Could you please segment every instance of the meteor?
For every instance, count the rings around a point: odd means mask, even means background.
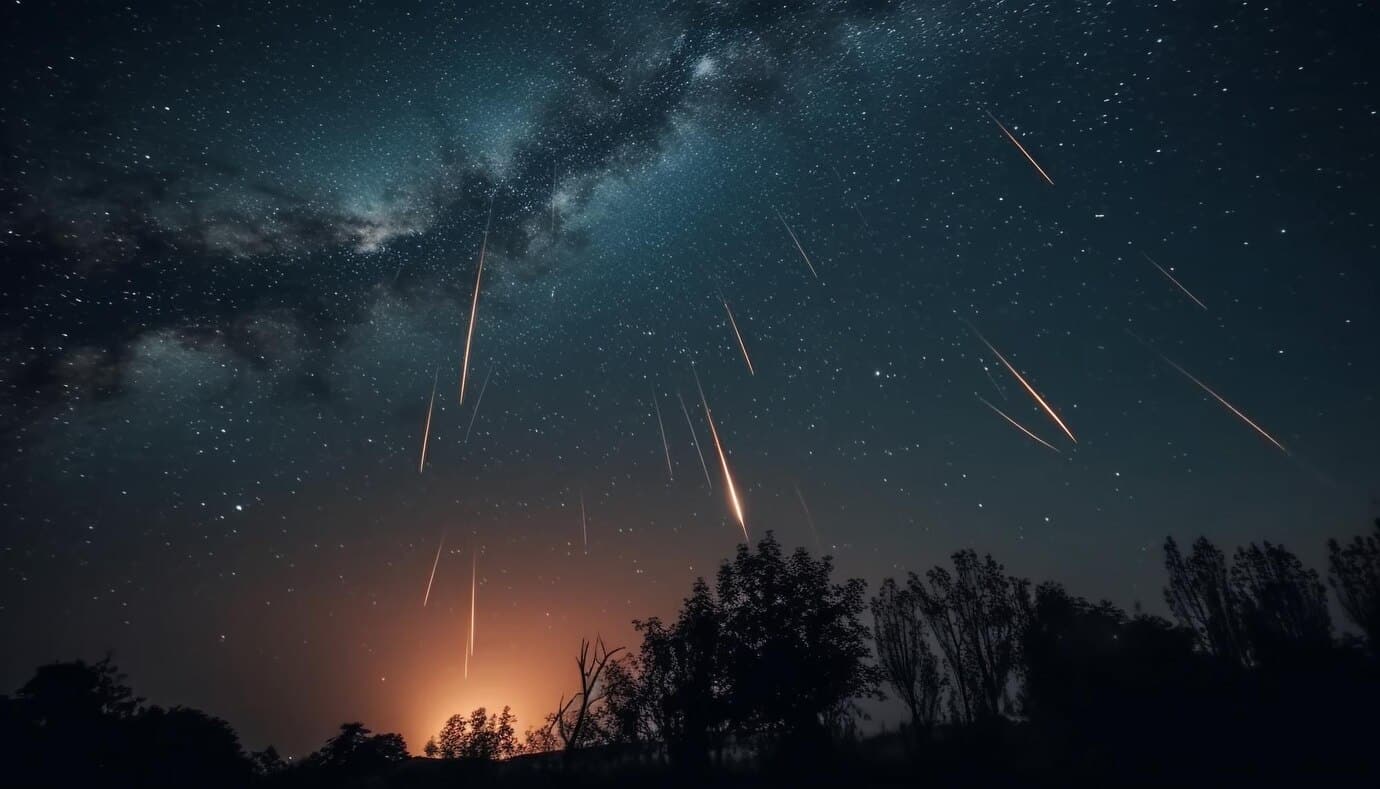
[[[724,306],[732,329],[739,345],[742,354],[751,375],[755,375],[755,371],[747,350],[742,336],[736,324],[736,321],[729,305],[725,298],[720,294]]]
[[[585,502],[581,488],[580,493],[581,521],[583,546],[586,554],[588,550],[587,520]]]
[[[692,436],[692,440],[702,467],[706,481],[708,487],[712,490],[712,481],[698,441],[697,434],[694,428],[690,415],[681,395],[678,390],[677,395],[678,399]]]
[[[726,487],[734,514],[739,522],[746,542],[750,540],[746,526],[743,510],[721,442],[701,385],[695,372],[697,387],[701,396],[707,419],[720,461]]]
[[[469,632],[464,664],[464,676],[468,679],[469,659],[474,653],[475,635],[475,621],[477,584],[476,580],[477,572],[477,551],[472,551],[472,571],[471,602]]]
[[[1142,256],[1149,262],[1165,277],[1196,304],[1205,311],[1209,308],[1193,294],[1184,286],[1168,271],[1147,254],[1141,251]]]
[[[426,607],[428,603],[430,594],[444,545],[445,535],[444,530],[438,547],[424,597],[424,601],[423,606]]]
[[[807,266],[816,279],[818,279],[818,274],[809,257],[796,235],[779,210],[774,209],[778,217],[787,231]]]
[[[1043,179],[1050,185],[1053,186],[1054,182],[1036,160],[1011,132],[997,119],[988,111],[984,109],[984,111],[988,116],[1001,130],[1006,136],[1035,168]]]
[[[1059,450],[1020,424],[1015,420],[997,407],[978,395],[978,399],[1016,428],[1035,441],[1055,452],[1059,454]]]
[[[1210,395],[1237,417],[1276,447],[1288,457],[1291,453],[1277,440],[1238,409],[1203,382],[1163,354],[1155,351],[1163,360]]]
[[[431,425],[437,386],[439,379],[439,369],[434,376],[433,388],[427,414],[419,463],[419,474],[423,472],[425,465]]]
[[[467,333],[462,364],[462,375],[459,391],[459,402],[463,404],[466,389],[470,355],[474,330],[477,316],[477,306],[479,297],[488,239],[493,213],[493,195],[491,195],[487,220],[481,246],[475,284],[472,299],[472,306]]]
[[[491,364],[490,369],[481,387],[467,430],[465,437],[465,443],[468,443],[479,409],[482,404],[482,400],[495,366]]]
[[[1073,442],[1077,443],[1075,436],[1054,410],[1026,380],[986,338],[969,322],[965,321],[974,333],[992,352],[1053,420]]]
[[[822,552],[819,536],[811,512],[799,487],[798,483],[793,483],[794,491],[802,507],[808,524],[813,536],[817,552]]]
[[[657,396],[654,387],[652,387],[652,397],[659,429],[667,464],[669,481],[674,481],[671,457],[669,451],[669,444],[666,437],[664,426]]]

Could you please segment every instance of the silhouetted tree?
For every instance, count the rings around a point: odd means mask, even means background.
[[[1197,539],[1187,560],[1183,557],[1172,536],[1165,541],[1165,565],[1169,577],[1164,592],[1166,602],[1176,620],[1193,631],[1203,649],[1230,665],[1244,665],[1247,660],[1245,639],[1239,613],[1239,605],[1230,579],[1225,557],[1220,549],[1204,537]]]
[[[1343,547],[1336,539],[1329,540],[1329,580],[1346,615],[1365,635],[1372,653],[1380,656],[1380,519],[1376,519],[1374,531],[1369,535],[1357,537]]]
[[[874,636],[879,664],[887,683],[897,694],[909,711],[912,725],[919,732],[928,731],[937,720],[944,680],[941,676],[938,659],[929,644],[919,600],[914,591],[898,587],[893,579],[887,578],[872,601],[871,608],[874,620]]]
[[[914,596],[939,645],[953,681],[954,706],[964,721],[972,723],[993,720],[1001,714],[1006,704],[1008,683],[1017,661],[1022,615],[1028,604],[1030,582],[1005,574],[1004,567],[988,555],[981,559],[970,549],[953,554],[954,573],[937,566],[925,574],[928,584],[913,573],[909,576],[908,589]]]
[[[408,756],[405,742],[401,735],[394,733],[374,734],[360,722],[349,722],[341,725],[339,733],[327,741],[323,747],[308,758],[308,764],[328,771],[342,774],[375,773],[391,764],[405,760]]]
[[[737,734],[760,739],[784,755],[813,756],[830,741],[828,736],[856,713],[854,699],[876,694],[881,672],[870,663],[869,632],[859,619],[865,608],[865,582],[854,578],[837,585],[831,581],[832,561],[827,557],[816,559],[800,548],[787,559],[770,531],[753,549],[740,544],[733,560],[722,564],[718,573],[716,606],[721,623],[720,665],[723,672],[727,715]]]
[[[463,715],[455,714],[447,719],[437,737],[438,754],[441,758],[450,759],[459,758],[465,744],[465,730],[468,722]]]
[[[1299,559],[1281,546],[1263,542],[1261,546],[1253,544],[1235,553],[1231,574],[1234,596],[1240,608],[1240,617],[1253,661],[1273,661],[1289,656],[1297,657],[1302,653],[1316,653],[1331,646],[1331,622],[1327,607],[1326,591],[1316,571],[1304,568]]]
[[[423,753],[426,758],[440,758],[440,749],[435,737],[429,737],[426,743],[424,744]]]
[[[509,707],[505,707],[500,715],[488,715],[486,708],[481,707],[473,710],[468,719],[460,715],[452,715],[446,722],[437,738],[427,743],[434,748],[435,755],[448,759],[464,758],[468,759],[491,760],[511,757],[517,750],[514,724],[515,720]]]
[[[619,647],[610,651],[599,637],[593,645],[582,639],[580,652],[577,658],[577,665],[580,677],[580,689],[567,700],[563,695],[551,721],[567,753],[587,746],[596,741],[598,706],[605,696],[600,680],[611,659],[625,648]]]

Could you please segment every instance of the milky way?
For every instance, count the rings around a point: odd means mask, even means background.
[[[0,428],[10,450],[0,464],[0,634],[0,691],[14,688],[39,661],[114,652],[136,687],[157,703],[190,703],[230,720],[249,744],[303,752],[348,718],[405,734],[414,748],[451,713],[511,702],[524,724],[535,723],[568,688],[564,672],[582,637],[627,644],[631,619],[666,613],[749,532],[833,553],[843,574],[879,579],[927,567],[963,546],[991,552],[1019,574],[1063,579],[1075,593],[1158,609],[1162,538],[1281,541],[1318,567],[1325,539],[1361,531],[1380,488],[1376,155],[1380,110],[1367,62],[1377,19],[1369,5],[847,1],[609,3],[358,3],[330,12],[315,4],[11,4],[3,13],[0,191]],[[481,246],[486,252],[464,403],[456,402]],[[713,405],[713,427],[695,406],[697,372]]]

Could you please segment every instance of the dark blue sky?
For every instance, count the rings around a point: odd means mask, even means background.
[[[691,372],[698,369],[747,511],[747,530],[834,553],[842,572],[871,580],[931,566],[963,546],[992,552],[1013,571],[1158,612],[1163,537],[1280,541],[1319,567],[1325,539],[1365,528],[1378,487],[1377,95],[1368,47],[1380,27],[1371,4],[843,2],[693,2],[645,3],[358,3],[328,12],[310,3],[107,6],[26,2],[4,8],[0,231],[0,423],[8,445],[0,480],[0,688],[17,686],[37,662],[114,651],[137,688],[156,702],[198,705],[233,722],[249,745],[305,751],[347,717],[421,741],[453,711],[511,702],[525,724],[536,723],[569,682],[561,673],[581,635],[629,639],[629,619],[665,613],[739,541]],[[489,198],[494,205],[465,403],[457,403],[459,370]],[[469,680],[461,675],[473,554],[478,564],[477,648]],[[969,327],[969,321],[1034,386],[1077,438],[1073,444]],[[1158,349],[1286,447],[1285,453],[1155,353]],[[431,383],[440,379],[425,473],[417,466]],[[447,541],[431,605],[420,600],[443,531]],[[748,374],[720,297],[729,300],[757,374]],[[1047,184],[987,112],[1021,142],[1055,183]],[[713,481],[707,484],[678,395],[683,398]],[[983,403],[984,399],[1058,450],[1041,447]],[[784,217],[819,273],[813,277],[781,221]]]

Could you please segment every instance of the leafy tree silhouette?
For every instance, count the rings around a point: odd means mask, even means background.
[[[1247,662],[1247,647],[1235,592],[1231,583],[1224,553],[1204,536],[1197,539],[1187,560],[1183,557],[1176,542],[1170,536],[1165,543],[1165,565],[1170,580],[1164,591],[1165,601],[1176,620],[1193,631],[1204,649],[1229,665],[1240,666]]]
[[[1335,539],[1329,540],[1329,581],[1337,596],[1339,604],[1348,617],[1365,635],[1373,656],[1380,658],[1380,519],[1376,519],[1372,534],[1357,537],[1344,546]]]
[[[942,693],[948,680],[941,676],[939,661],[930,645],[918,596],[910,589],[899,587],[893,579],[887,578],[870,604],[874,620],[873,631],[879,665],[886,681],[907,707],[912,725],[919,736],[924,737],[938,720]]]
[[[975,551],[965,550],[953,554],[954,573],[937,566],[928,572],[924,581],[912,572],[909,577],[908,586],[937,641],[952,680],[957,712],[966,723],[990,722],[999,717],[1006,705],[1009,681],[1017,662],[1022,613],[1028,605],[1029,581],[1006,575],[1004,568],[989,555],[979,559]]]
[[[1305,568],[1297,557],[1281,546],[1265,542],[1259,546],[1252,544],[1235,552],[1231,574],[1234,596],[1240,609],[1240,618],[1252,660],[1257,663],[1299,658],[1304,653],[1315,654],[1332,646],[1332,626],[1327,606],[1326,591],[1316,571]]]

